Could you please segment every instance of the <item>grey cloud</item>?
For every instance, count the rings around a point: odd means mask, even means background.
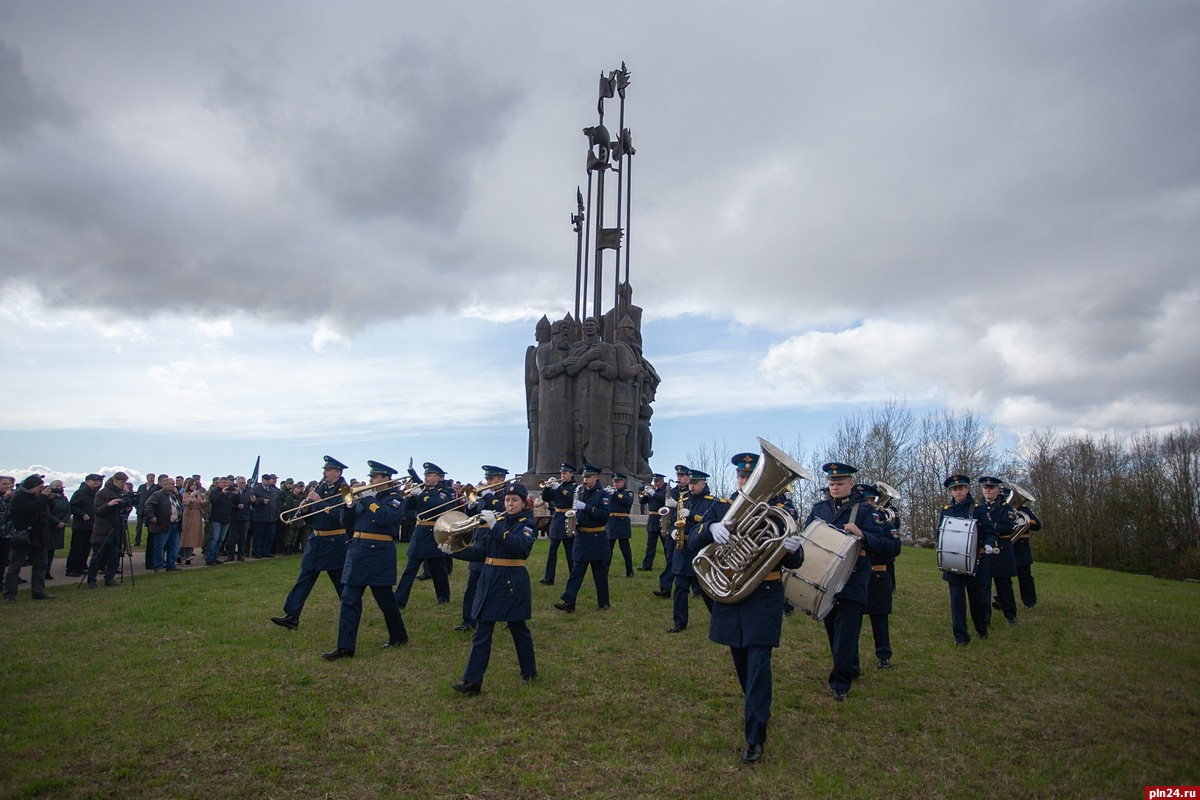
[[[75,118],[74,110],[51,90],[34,82],[24,71],[21,51],[0,38],[0,144],[12,147],[41,124],[60,126],[69,125]]]

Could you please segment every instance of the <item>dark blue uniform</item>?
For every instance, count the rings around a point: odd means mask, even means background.
[[[688,544],[690,536],[699,531],[702,523],[718,520],[724,515],[710,513],[719,502],[704,486],[697,495],[689,495],[686,490],[682,494],[683,498],[676,510],[676,517],[686,522],[683,532],[685,546],[680,550],[673,541],[668,549],[674,577],[673,627],[678,630],[686,629],[689,619],[688,599],[691,592],[697,592],[711,613],[713,602],[702,590],[691,563],[699,551]]]
[[[454,509],[448,504],[454,497],[454,493],[440,482],[433,487],[424,487],[420,493],[408,498],[408,502],[416,511],[418,520],[407,550],[407,563],[395,592],[395,600],[399,608],[405,608],[419,568],[424,562],[431,574],[438,603],[448,603],[450,599],[450,588],[445,566],[444,554],[439,549],[433,533],[435,519],[421,520],[422,513],[441,506],[435,515]]]
[[[506,622],[513,638],[522,677],[528,679],[537,674],[532,637],[526,622],[531,618],[531,588],[529,574],[523,563],[532,549],[536,531],[532,512],[523,511],[516,515],[502,515],[491,529],[480,529],[473,544],[452,555],[456,558],[483,565],[471,614],[476,623],[476,629],[468,662],[463,674],[463,682],[480,686],[489,662],[495,622]]]
[[[610,501],[610,512],[606,527],[606,534],[609,540],[609,551],[608,562],[610,566],[617,543],[619,542],[625,564],[625,577],[633,577],[633,566],[631,550],[629,541],[631,537],[631,526],[630,515],[635,497],[634,493],[627,489],[615,490],[609,495]]]
[[[484,567],[484,561],[474,561],[468,559],[468,581],[463,598],[463,624],[459,627],[475,629],[476,625],[472,610],[475,601],[479,580]],[[477,502],[468,505],[466,513],[472,516],[487,510],[495,512],[499,518],[504,513],[502,492],[505,484],[501,482],[494,488],[483,489]]]
[[[665,506],[668,490],[666,483],[657,490],[647,486],[648,494],[645,500],[645,505],[648,515],[646,526],[647,534],[647,541],[644,559],[640,567],[643,572],[652,570],[661,536],[662,526],[662,518],[658,512]]]
[[[891,568],[902,549],[898,530],[887,522],[881,511],[874,511],[875,519],[885,534],[885,546],[872,551],[869,555],[871,563],[871,569],[865,613],[869,616],[871,624],[876,657],[884,667],[889,662],[892,654],[888,616],[892,613],[892,602],[894,591],[894,586]]]
[[[996,532],[998,539],[999,553],[987,555],[988,567],[995,589],[997,602],[1004,616],[1011,624],[1015,624],[1017,619],[1016,603],[1011,579],[1017,575],[1016,562],[1011,539],[1013,530],[1017,522],[1015,512],[1011,506],[997,498],[994,502],[984,501],[983,505]],[[991,614],[989,606],[988,616],[990,621]]]
[[[1029,540],[1029,531],[1041,531],[1041,524],[1031,508],[1024,506],[1023,511],[1031,517],[1031,524],[1027,532],[1019,535],[1013,542],[1013,550],[1021,599],[1023,604],[1027,608],[1033,608],[1037,601],[1036,588],[1031,572],[1033,558]]]
[[[342,571],[345,563],[347,546],[349,539],[343,515],[350,518],[339,491],[347,482],[340,477],[332,486],[322,481],[314,490],[322,499],[321,504],[314,504],[309,510],[324,508],[323,512],[311,518],[313,532],[306,544],[301,564],[299,577],[284,603],[284,614],[294,620],[299,618],[305,603],[322,571],[327,573],[339,598],[342,592]]]
[[[829,677],[830,688],[835,692],[849,692],[852,680],[859,676],[858,657],[858,646],[862,615],[868,600],[868,587],[872,570],[870,554],[890,546],[882,528],[876,520],[873,506],[869,503],[849,497],[837,499],[831,498],[815,504],[806,521],[806,526],[815,519],[820,519],[832,526],[843,530],[852,521],[864,534],[853,571],[843,588],[836,594],[834,608],[824,620],[834,665]]]
[[[780,574],[777,568],[744,601],[729,604],[717,602],[711,603],[710,641],[729,647],[737,676],[744,695],[744,731],[747,744],[761,744],[765,742],[772,698],[771,651],[779,646],[784,610],[783,587]],[[688,550],[698,553],[714,542],[708,526],[723,517],[729,503],[723,501],[708,511],[707,520],[688,538]],[[803,549],[784,556],[781,566],[791,569],[798,569],[803,563]]]
[[[968,606],[976,632],[982,639],[988,636],[988,592],[991,582],[987,559],[983,557],[985,545],[996,546],[997,537],[985,508],[977,504],[969,492],[963,502],[945,505],[940,517],[973,518],[977,521],[979,556],[974,576],[943,571],[943,579],[949,583],[953,630],[956,643],[967,644],[970,640],[966,619]]]
[[[552,488],[548,486],[543,490],[542,498],[553,510],[549,531],[550,545],[543,582],[551,585],[555,581],[557,562],[557,552],[564,539],[568,541],[565,512],[571,510],[579,484],[572,479]],[[569,572],[573,569],[573,556],[571,542],[567,541],[563,548]]]
[[[608,561],[611,551],[605,529],[610,513],[610,498],[597,483],[592,489],[582,488],[577,499],[587,507],[577,512],[573,552],[573,564],[566,587],[560,598],[565,605],[573,607],[587,571],[590,565],[597,594],[597,602],[600,609],[609,608]]]
[[[404,497],[394,489],[387,489],[372,497],[361,497],[352,509],[355,532],[347,546],[342,576],[343,586],[339,619],[338,649],[354,652],[361,613],[364,590],[369,587],[384,616],[391,642],[404,642],[408,637],[390,589],[396,583],[397,567],[396,543],[404,513]]]

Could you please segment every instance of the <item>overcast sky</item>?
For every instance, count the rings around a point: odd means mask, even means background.
[[[0,403],[0,470],[43,464],[64,472],[163,459],[155,445],[171,437],[172,471],[245,471],[246,452],[266,449],[296,473],[331,443],[380,460],[445,460],[464,472],[492,460],[524,468],[523,352],[542,313],[561,316],[573,299],[575,241],[568,221],[588,151],[580,128],[594,123],[597,75],[625,61],[633,75],[626,112],[636,146],[631,280],[647,314],[646,351],[663,377],[655,419],[657,468],[679,461],[690,443],[723,430],[751,446],[754,424],[815,439],[838,411],[891,396],[982,411],[1009,437],[1048,424],[1063,430],[1119,431],[1200,421],[1200,5],[1190,2],[586,4],[544,3],[41,3],[0,2]]]

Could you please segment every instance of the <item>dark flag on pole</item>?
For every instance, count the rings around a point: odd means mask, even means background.
[[[597,235],[597,249],[606,249],[617,250],[620,246],[622,234],[623,232],[621,228],[602,228]]]
[[[257,485],[259,477],[261,456],[256,457],[256,463],[251,477],[248,484],[251,486]]]

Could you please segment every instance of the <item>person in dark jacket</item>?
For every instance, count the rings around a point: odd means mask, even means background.
[[[773,694],[771,662],[773,650],[779,646],[784,612],[783,585],[779,568],[765,574],[758,587],[739,603],[712,603],[709,637],[712,642],[728,646],[744,697],[744,732],[746,744],[741,756],[742,763],[757,763],[762,757]],[[689,537],[687,551],[698,553],[712,543],[723,545],[730,540],[730,531],[721,520],[729,506],[725,500],[709,505],[705,520]],[[799,534],[784,539],[785,554],[781,562],[782,567],[796,569],[802,566],[804,555]]]
[[[64,486],[61,480],[53,480],[49,487],[49,505],[50,517],[48,533],[47,558],[45,576],[47,580],[53,580],[51,566],[56,550],[65,548],[65,531],[71,516],[69,500],[65,496]]]
[[[1017,520],[1015,510],[1000,497],[1002,481],[997,477],[983,476],[977,480],[983,495],[982,503],[996,532],[998,552],[988,556],[988,570],[995,587],[996,599],[994,605],[998,605],[1008,623],[1014,625],[1018,624],[1016,604],[1013,587],[1012,578],[1017,576],[1017,567],[1014,555],[1012,536]],[[989,606],[988,617],[990,626],[991,611]]]
[[[536,533],[532,512],[526,509],[528,493],[524,484],[514,481],[504,488],[504,514],[499,519],[493,510],[483,510],[481,514],[490,527],[481,529],[470,546],[452,554],[449,541],[441,546],[442,551],[458,559],[483,564],[471,613],[476,625],[471,652],[460,683],[451,684],[454,690],[469,696],[479,695],[490,658],[494,629],[497,622],[506,622],[514,642],[522,679],[531,682],[536,676],[536,664],[532,636],[527,624],[531,616],[531,584],[525,561],[531,551]]]
[[[611,557],[611,550],[605,530],[610,513],[611,499],[599,484],[600,468],[586,462],[581,468],[583,483],[577,494],[572,507],[576,514],[576,524],[571,572],[559,602],[554,603],[554,608],[570,613],[575,612],[577,595],[590,566],[597,595],[598,610],[610,608],[608,578],[608,563]]]
[[[144,553],[144,564],[146,570],[153,570],[153,532],[149,530],[147,505],[151,497],[161,491],[168,476],[164,474],[160,474],[155,482],[149,483],[143,496],[138,502],[138,509],[139,525],[145,520],[146,536],[146,547]]]
[[[961,474],[948,476],[943,485],[950,490],[953,502],[942,507],[941,518],[951,518],[976,519],[978,556],[974,574],[970,575],[943,570],[943,579],[949,583],[953,633],[957,646],[965,646],[971,643],[966,619],[968,606],[975,629],[980,639],[987,639],[989,614],[988,597],[991,582],[988,559],[984,557],[998,551],[998,538],[985,508],[977,504],[970,493],[971,477]]]
[[[615,549],[619,543],[624,561],[626,578],[634,578],[632,555],[630,546],[631,530],[630,514],[635,498],[634,493],[626,488],[626,476],[614,472],[612,478],[612,486],[604,491],[610,496],[610,513],[606,526],[606,534],[609,540],[610,549],[608,561],[608,568],[611,573],[611,562]]]
[[[853,493],[853,475],[858,472],[856,467],[840,462],[831,462],[821,466],[827,477],[828,498],[813,505],[804,527],[817,519],[858,538],[860,544],[854,568],[842,589],[836,593],[834,609],[824,618],[833,664],[829,677],[829,684],[833,699],[840,702],[846,700],[851,687],[851,681],[859,676],[858,656],[862,617],[867,604],[873,554],[891,546],[875,516],[874,506]]]
[[[886,546],[877,549],[870,553],[871,571],[864,612],[870,619],[878,669],[887,669],[891,667],[891,653],[889,616],[892,612],[894,586],[890,569],[902,549],[898,531],[887,520],[882,511],[878,508],[881,495],[878,488],[872,484],[859,484],[854,487],[854,493],[862,497],[876,507],[875,520],[884,531]]]
[[[659,512],[665,505],[669,488],[665,482],[665,475],[658,473],[653,473],[653,485],[643,487],[640,495],[648,516],[646,525],[647,537],[647,542],[645,554],[642,564],[638,567],[638,571],[652,571],[661,537],[662,525],[662,518]]]
[[[280,491],[275,485],[276,475],[267,474],[262,477],[262,482],[251,489],[250,496],[252,511],[252,558],[273,558],[272,549],[275,536],[275,529],[279,514],[279,497]]]
[[[137,488],[136,493],[136,506],[138,517],[136,525],[134,546],[140,546],[142,543],[142,538],[144,523],[142,510],[147,496],[158,488],[156,481],[156,476],[153,472],[146,475],[146,482]]]
[[[504,484],[509,470],[493,465],[482,465],[487,486],[480,491],[477,499],[466,506],[466,514],[477,515],[487,510],[497,514],[502,514],[504,510],[503,498]],[[469,561],[468,566],[469,573],[467,586],[463,594],[462,622],[455,627],[455,631],[473,631],[477,628],[472,614],[479,580],[483,570],[484,564],[478,561]]]
[[[4,598],[6,603],[15,603],[19,585],[21,569],[27,558],[32,564],[31,585],[33,599],[54,599],[51,595],[46,594],[44,577],[46,569],[47,526],[49,521],[49,501],[44,492],[44,483],[42,477],[35,474],[24,479],[10,501],[10,519],[13,530],[13,536],[4,583]]]
[[[12,541],[12,532],[10,518],[10,502],[14,492],[15,479],[11,476],[0,476],[0,570],[6,569]]]
[[[125,518],[121,512],[127,507],[126,492],[127,474],[117,471],[95,495],[95,522],[91,539],[93,554],[87,574],[88,588],[97,588],[96,578],[101,566],[105,565],[105,586],[117,586],[115,578],[120,566],[120,557],[125,541]]]
[[[180,537],[183,514],[182,502],[177,492],[175,481],[168,476],[160,479],[163,487],[146,501],[146,515],[149,528],[152,535],[153,567],[155,573],[175,570],[180,543]]]
[[[66,577],[81,577],[86,571],[92,531],[94,523],[94,498],[105,477],[94,473],[88,475],[70,499],[72,518],[72,530],[71,543],[67,558],[66,569]]]
[[[237,495],[233,502],[230,529],[226,539],[227,561],[244,561],[248,554],[249,540],[249,533],[252,515],[252,506],[250,500],[250,489],[247,485],[245,476],[237,476],[235,480]]]
[[[205,560],[207,565],[215,565],[220,563],[217,557],[223,545],[231,525],[233,513],[238,501],[238,491],[233,485],[232,476],[218,478],[208,491],[209,516],[211,527],[211,533]]]
[[[309,505],[304,508],[305,513],[321,512],[311,519],[313,530],[313,542],[306,548],[301,562],[299,575],[283,606],[284,616],[270,618],[274,624],[293,630],[297,628],[305,603],[322,572],[326,573],[339,600],[343,589],[342,576],[349,539],[347,523],[352,527],[353,519],[345,505],[342,491],[348,487],[342,475],[347,466],[330,456],[324,456],[323,481],[304,498]]]
[[[380,491],[369,490],[350,508],[342,510],[344,520],[350,520],[354,533],[347,547],[343,571],[337,649],[322,654],[323,658],[331,661],[354,656],[365,590],[369,587],[383,615],[390,638],[382,647],[386,649],[407,644],[408,638],[399,609],[391,592],[397,577],[397,556],[396,547],[404,514],[405,499],[393,485]],[[397,470],[375,461],[368,461],[370,484],[381,484],[390,480]]]

